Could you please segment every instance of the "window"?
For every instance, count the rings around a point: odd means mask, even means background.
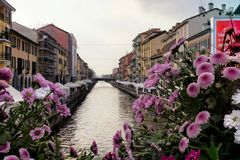
[[[10,21],[11,17],[11,12],[7,9],[5,9],[5,20],[4,21],[9,24],[10,24],[10,23],[11,19]]]
[[[28,51],[31,55],[32,51],[31,48],[31,44],[30,43],[28,47]]]
[[[35,55],[35,53],[34,46],[31,47],[32,50],[32,54]]]
[[[28,52],[28,43],[26,41],[25,46],[25,52]]]
[[[11,67],[14,68],[16,67],[16,58],[12,56],[11,61]]]
[[[22,51],[25,51],[25,43],[26,42],[22,41]]]
[[[12,46],[15,47],[16,47],[16,37],[12,36],[11,38]]]
[[[35,47],[35,54],[37,57],[38,53],[38,49],[39,48]]]
[[[17,49],[20,50],[20,40],[21,39],[17,38]]]

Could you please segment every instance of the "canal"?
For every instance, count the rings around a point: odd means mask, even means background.
[[[132,126],[134,123],[134,116],[131,110],[131,106],[134,99],[128,95],[117,89],[108,83],[99,81],[88,95],[83,103],[77,107],[77,109],[70,119],[65,123],[58,133],[60,140],[62,141],[63,147],[71,145],[74,145],[79,148],[89,148],[93,140],[96,140],[99,148],[99,153],[102,154],[112,150],[112,138],[116,131],[122,128],[124,121],[129,122]]]

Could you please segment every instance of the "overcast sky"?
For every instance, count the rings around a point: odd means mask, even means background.
[[[179,22],[191,16],[198,14],[198,7],[201,5],[207,8],[209,2],[213,2],[216,7],[220,8],[222,3],[227,4],[227,8],[232,7],[236,7],[240,4],[239,0],[66,0],[7,0],[11,5],[16,8],[16,12],[13,13],[13,20],[21,24],[31,28],[38,28],[47,24],[52,23],[65,30],[74,34],[78,42],[78,52],[81,58],[89,64],[90,68],[94,69],[97,74],[108,74],[112,72],[112,68],[118,67],[118,62],[119,58],[132,50],[132,39],[139,33],[147,30],[150,28],[160,28],[164,30],[168,30],[177,22]]]

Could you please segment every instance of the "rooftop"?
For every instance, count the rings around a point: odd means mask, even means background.
[[[26,38],[31,40],[32,41],[36,43],[38,43],[38,35],[37,31],[34,30],[20,24],[16,22],[12,22],[12,30],[13,30]]]

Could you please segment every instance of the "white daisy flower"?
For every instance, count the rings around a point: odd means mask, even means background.
[[[240,129],[240,110],[233,110],[231,114],[229,115],[225,115],[224,118],[224,127],[226,128],[230,128],[230,129],[235,127],[237,130]]]
[[[237,130],[234,134],[234,139],[235,137],[234,143],[239,144],[240,144],[240,130]]]
[[[240,104],[240,90],[239,88],[236,92],[236,93],[233,94],[235,95],[232,95],[232,104],[236,105],[239,104]]]

